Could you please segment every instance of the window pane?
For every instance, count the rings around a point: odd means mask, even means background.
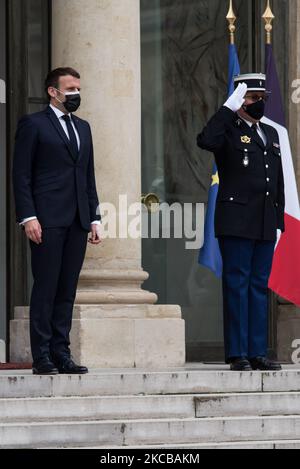
[[[49,60],[48,53],[48,2],[45,0],[26,0],[28,9],[28,93],[30,97],[44,97],[44,84],[45,74],[47,73]]]
[[[30,114],[34,113],[39,112],[45,109],[46,105],[47,105],[45,100],[45,103],[29,103],[28,108],[28,113]]]

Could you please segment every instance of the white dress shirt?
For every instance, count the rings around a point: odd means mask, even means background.
[[[65,115],[65,113],[64,113],[57,108],[51,104],[50,103],[50,107],[56,115],[59,121],[62,126],[64,131],[69,139],[69,135],[66,122],[63,118]],[[69,113],[68,115],[70,116],[71,124],[74,130],[76,136],[78,147],[79,151],[80,149],[80,138],[77,130],[72,119],[72,117]]]
[[[66,114],[64,113],[57,108],[51,104],[50,103],[50,107],[53,111],[57,117],[62,127],[68,138],[69,140],[69,135],[67,127],[67,124],[63,118]],[[69,114],[71,118],[71,123],[75,133],[79,150],[80,150],[80,138],[77,130],[72,119],[71,115]],[[19,225],[23,225],[28,222],[32,220],[36,220],[38,218],[35,216],[31,217],[29,217],[24,219]],[[91,223],[91,224],[100,225],[101,223],[100,221],[96,220]]]

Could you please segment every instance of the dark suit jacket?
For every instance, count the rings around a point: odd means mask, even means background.
[[[69,141],[57,117],[51,108],[47,107],[44,111],[23,117],[19,122],[16,137],[13,170],[13,180],[16,208],[17,222],[21,222],[25,218],[36,216],[41,224],[42,228],[68,227],[72,223],[78,207],[82,229],[89,231],[91,222],[102,219],[97,211],[99,204],[95,181],[93,147],[90,125],[85,121],[73,115],[73,120],[80,137],[80,149],[79,156],[73,154]]]
[[[277,228],[284,232],[284,211],[285,205],[284,184],[279,137],[276,129],[268,125],[259,123],[267,138],[266,148],[260,137],[236,114],[226,107],[222,107],[209,122],[197,139],[198,146],[214,153],[219,173],[219,189],[216,207],[215,220],[215,232],[217,237],[224,236],[236,236],[250,239],[272,241],[276,240],[276,234]],[[248,159],[248,167],[243,163]]]

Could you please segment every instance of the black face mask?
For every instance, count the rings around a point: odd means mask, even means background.
[[[63,105],[66,111],[70,113],[76,112],[80,106],[81,102],[81,99],[80,92],[74,92],[64,93],[59,90],[55,88],[57,91],[65,96],[65,101],[62,101],[56,97],[56,100]]]
[[[81,102],[81,98],[80,93],[75,93],[77,94],[65,94],[66,100],[63,104],[66,110],[67,111],[71,113],[76,112],[80,106]]]
[[[251,117],[256,120],[260,120],[264,115],[265,109],[265,101],[262,99],[250,105],[244,105],[243,108],[246,113]]]

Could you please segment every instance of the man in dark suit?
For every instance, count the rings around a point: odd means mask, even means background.
[[[90,243],[96,245],[100,243],[100,222],[99,203],[96,188],[92,136],[89,123],[73,115],[80,105],[80,74],[71,68],[59,68],[49,73],[45,85],[50,105],[42,112],[25,116],[19,121],[16,137],[13,171],[13,178],[17,220],[23,227],[30,242],[32,258],[32,271],[34,279],[30,309],[30,334],[34,374],[83,374],[88,372],[88,368],[75,364],[70,354],[70,344],[69,335],[71,330],[73,309],[79,277],[85,255],[89,232],[91,232]]]
[[[198,137],[198,146],[214,153],[219,173],[219,188],[215,216],[215,234],[219,241],[223,264],[224,323],[226,362],[231,364],[231,370],[281,370],[280,365],[267,359],[268,317],[268,303],[267,292],[278,229],[284,232],[284,209],[285,205],[284,184],[279,137],[276,129],[260,122],[264,114],[265,101],[268,97],[266,90],[266,76],[261,74],[249,74],[235,77],[235,91],[225,104],[210,121]]]

